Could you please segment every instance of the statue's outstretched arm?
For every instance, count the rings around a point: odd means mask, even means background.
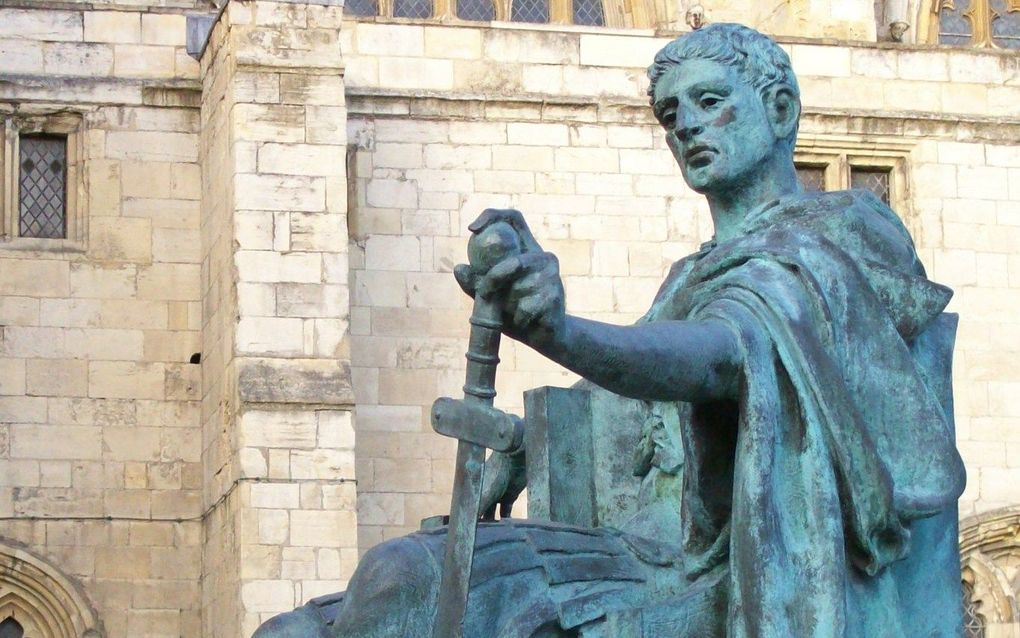
[[[721,321],[660,321],[628,326],[619,326],[566,315],[565,296],[556,256],[542,250],[518,211],[488,209],[469,227],[476,234],[495,222],[507,222],[518,232],[523,251],[494,264],[484,275],[476,275],[465,267],[457,267],[457,280],[468,293],[495,299],[502,309],[504,333],[529,345],[551,359],[610,391],[633,398],[655,400],[709,401],[735,396],[742,354],[736,335]]]

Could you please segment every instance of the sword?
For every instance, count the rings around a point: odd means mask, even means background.
[[[433,407],[432,420],[435,431],[459,438],[449,524],[445,544],[445,552],[438,607],[432,638],[461,638],[468,596],[477,525],[480,512],[486,444],[488,437],[479,432],[456,434],[456,429],[463,429],[464,415],[494,413],[492,406],[495,393],[494,384],[501,331],[501,310],[496,302],[476,294],[472,313],[463,402],[465,409],[459,412],[460,418],[443,417],[453,413],[454,401],[447,398],[438,399]],[[505,222],[494,222],[470,238],[468,246],[469,263],[476,274],[484,274],[489,268],[505,258],[521,252],[520,238],[512,226]],[[490,445],[496,449],[498,441],[510,446],[517,437],[505,432]],[[449,427],[458,423],[462,428]]]

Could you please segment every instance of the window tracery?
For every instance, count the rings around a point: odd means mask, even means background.
[[[986,622],[984,616],[979,612],[977,603],[974,597],[974,588],[972,584],[963,580],[964,630],[964,634],[965,638],[985,638],[985,630]]]
[[[939,43],[966,46],[1015,49],[1020,49],[1020,0],[937,0],[937,27]]]

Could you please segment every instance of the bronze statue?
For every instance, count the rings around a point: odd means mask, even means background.
[[[803,193],[792,160],[800,112],[799,90],[787,55],[767,37],[739,25],[714,24],[676,39],[659,52],[649,70],[651,104],[688,185],[707,198],[715,227],[714,239],[674,265],[647,314],[633,326],[615,326],[567,315],[556,257],[541,248],[517,210],[487,210],[470,228],[478,236],[511,226],[518,242],[494,263],[457,267],[456,276],[464,290],[493,307],[504,333],[582,375],[591,391],[639,400],[648,404],[645,423],[598,416],[610,408],[586,408],[600,424],[593,445],[616,429],[635,430],[636,449],[614,449],[617,457],[635,457],[641,487],[629,519],[598,527],[516,519],[480,523],[472,546],[468,603],[452,634],[476,637],[760,637],[900,638],[961,635],[961,610],[955,508],[966,478],[954,441],[949,367],[956,319],[943,313],[952,291],[928,280],[903,223],[886,205],[867,192]],[[446,528],[438,527],[380,545],[367,552],[345,592],[269,621],[255,636],[432,637],[440,598]],[[532,460],[530,416],[520,436],[517,422],[478,408],[491,433],[469,434],[442,404],[437,417],[450,434],[497,449],[482,511],[509,504],[521,487],[520,474]],[[531,402],[548,413],[553,394]]]

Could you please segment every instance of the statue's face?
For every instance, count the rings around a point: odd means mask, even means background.
[[[776,139],[759,91],[743,80],[737,68],[714,61],[695,59],[684,61],[668,70],[656,84],[653,106],[656,116],[667,132],[667,142],[680,167],[685,180],[692,189],[703,194],[722,193],[744,180],[752,179],[756,169],[771,159]]]

